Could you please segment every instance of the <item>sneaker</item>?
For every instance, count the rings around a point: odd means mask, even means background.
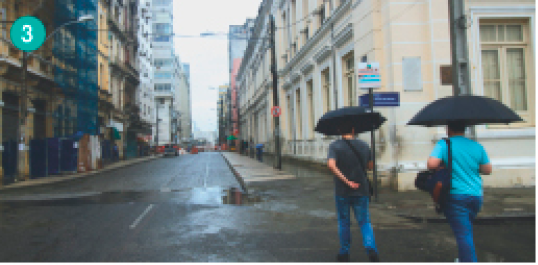
[[[338,254],[337,257],[337,261],[340,262],[349,262],[350,260],[350,255],[348,254]]]
[[[368,252],[368,257],[370,262],[380,262],[379,259],[378,253],[374,250],[373,249],[369,249]]]

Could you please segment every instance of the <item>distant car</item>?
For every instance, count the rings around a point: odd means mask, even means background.
[[[175,146],[171,144],[168,144],[164,146],[164,155],[167,156],[177,156],[179,155],[179,151],[178,150]]]

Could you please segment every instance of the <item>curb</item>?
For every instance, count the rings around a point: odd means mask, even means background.
[[[0,192],[4,191],[25,188],[29,188],[38,186],[42,186],[50,184],[53,184],[61,182],[65,182],[79,179],[103,173],[114,171],[118,169],[125,168],[134,165],[153,160],[163,157],[161,156],[154,156],[146,159],[141,159],[124,165],[106,168],[100,170],[83,173],[79,174],[75,174],[63,176],[58,176],[52,177],[55,179],[49,179],[51,181],[31,183],[32,180],[21,182],[19,182],[23,184],[14,186],[12,185],[8,185],[4,187],[0,187]]]
[[[535,213],[520,213],[518,214],[506,214],[483,216],[477,217],[474,222],[474,224],[496,224],[505,222],[516,221],[535,221]],[[426,217],[411,215],[402,214],[398,214],[397,216],[411,220],[418,223],[433,223],[431,224],[440,223],[448,223],[447,219],[443,217]]]
[[[226,163],[243,189],[244,193],[248,194],[248,188],[244,180],[241,176],[241,175],[229,161],[221,152],[220,154],[223,158]]]

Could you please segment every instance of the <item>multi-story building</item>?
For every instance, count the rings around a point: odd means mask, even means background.
[[[137,95],[137,100],[140,111],[140,122],[145,129],[139,133],[139,136],[147,140],[151,139],[152,135],[152,131],[156,125],[156,115],[154,107],[155,105],[153,90],[154,86],[153,81],[153,51],[151,47],[151,40],[153,27],[152,12],[152,0],[140,0],[139,8],[138,37],[138,62],[140,73],[140,83]]]
[[[190,92],[190,65],[186,63],[181,62],[177,55],[176,60],[177,77],[175,82],[176,86],[176,100],[175,109],[178,113],[177,122],[177,143],[181,143],[184,144],[190,141],[192,133],[191,125],[192,121],[191,101]]]
[[[123,1],[117,0],[110,0],[107,12],[109,47],[110,88],[112,96],[113,108],[109,126],[120,133],[122,139],[113,139],[120,150],[120,158],[131,158],[137,156],[138,145],[137,144],[137,135],[148,129],[143,127],[140,123],[140,113],[141,109],[137,103],[137,93],[140,83],[140,75],[138,61],[138,46],[139,48],[138,29],[139,23],[145,24],[145,20],[140,20],[138,14],[139,4],[138,0]]]
[[[263,48],[269,46],[267,42],[269,16],[274,15],[276,22],[276,40],[279,104],[283,110],[280,120],[284,156],[316,162],[324,163],[329,143],[335,139],[314,132],[315,123],[325,112],[346,106],[358,106],[359,97],[367,93],[357,88],[356,72],[358,62],[379,62],[382,80],[381,92],[397,92],[400,96],[400,108],[375,108],[387,118],[387,122],[376,132],[378,167],[388,182],[398,189],[414,188],[413,182],[416,172],[426,168],[425,162],[435,143],[446,134],[444,128],[424,128],[404,125],[423,107],[434,100],[454,94],[452,87],[440,70],[451,65],[450,35],[448,1],[415,1],[411,2],[366,0],[362,1],[340,0],[320,1],[304,0],[264,0],[256,20],[254,37],[250,40],[237,76],[240,98],[241,128],[258,143],[266,143],[270,151],[274,150],[273,120],[268,118],[273,105],[269,52]],[[535,78],[532,74],[535,70],[534,37],[535,2],[525,0],[503,2],[488,0],[466,0],[468,47],[471,65],[472,93],[496,98],[517,112],[526,122],[507,125],[486,125],[476,126],[477,139],[486,147],[494,167],[494,175],[483,178],[486,186],[534,185],[535,153]],[[370,142],[366,133],[359,136]]]
[[[0,122],[2,126],[0,133],[2,145],[0,172],[0,181],[6,184],[13,182],[16,176],[28,176],[30,172],[28,164],[28,155],[24,153],[26,160],[22,162],[24,166],[17,169],[20,157],[18,149],[18,136],[19,120],[23,117],[20,108],[22,104],[23,92],[21,86],[23,52],[12,45],[8,23],[0,31],[1,38],[0,47],[0,70]],[[57,96],[63,98],[63,91],[58,91],[54,76],[54,55],[53,50],[55,42],[53,38],[44,43],[42,47],[31,54],[28,59],[27,83],[28,95],[26,103],[27,109],[26,126],[24,142],[28,146],[31,138],[38,138],[54,137],[55,133],[60,133],[57,125],[64,120],[64,116],[56,116],[50,115],[59,105],[68,106],[56,100]],[[52,26],[56,24],[53,14],[56,6],[39,5],[36,1],[25,0],[25,1],[12,0],[0,2],[0,16],[3,21],[14,21],[22,16],[33,15],[42,20],[45,26],[47,37],[53,32]],[[68,121],[76,120],[77,115],[70,115]],[[73,126],[69,126],[68,133],[72,132]],[[67,48],[74,50],[76,47],[68,46]],[[27,149],[22,151],[28,153]],[[68,105],[73,108],[73,104]]]
[[[227,132],[234,135],[239,135],[239,125],[237,109],[238,109],[237,98],[236,80],[235,79],[248,43],[248,39],[253,35],[254,19],[247,19],[244,25],[231,25],[229,28],[228,44],[229,48],[229,55],[230,87],[230,92],[229,111],[230,115],[226,125]],[[236,146],[239,142],[238,140],[235,142]]]
[[[112,98],[112,94],[110,78],[111,78],[109,61],[111,46],[111,40],[109,37],[110,33],[109,32],[110,28],[108,24],[109,10],[109,5],[103,1],[99,1],[98,6],[98,15],[97,19],[98,31],[98,82],[99,91],[98,114],[98,119],[97,123],[99,128],[99,133],[104,135],[104,139],[109,140],[113,139],[111,131],[116,129],[115,127],[107,128],[110,123],[112,110],[114,109]]]
[[[28,148],[32,145],[31,140],[44,140],[48,138],[73,137],[76,133],[97,134],[97,109],[98,95],[97,72],[97,15],[98,7],[96,1],[79,0],[75,2],[49,4],[42,1],[22,0],[9,0],[0,2],[0,15],[3,21],[14,21],[23,16],[35,16],[44,23],[48,39],[38,50],[28,53],[26,84],[26,94],[21,85],[22,78],[23,52],[17,49],[10,40],[9,22],[1,31],[0,55],[0,113],[2,128],[0,135],[2,142],[2,149],[0,171],[2,175],[2,182],[6,184],[14,181],[17,175],[21,181],[34,173],[30,165],[30,156],[37,150]],[[84,23],[75,23],[82,14],[89,15],[95,18]],[[22,128],[21,135],[25,148],[18,147],[18,128]],[[23,111],[19,110],[21,106],[27,106]],[[24,127],[18,123],[24,119]]]
[[[84,0],[47,2],[26,0],[0,2],[0,14],[4,21],[13,21],[22,16],[33,15],[43,21],[49,37],[45,44],[29,56],[27,81],[28,93],[26,94],[28,111],[25,135],[26,145],[32,145],[29,139],[65,142],[67,138],[76,141],[84,134],[103,136],[102,140],[113,141],[119,148],[120,158],[128,158],[137,155],[137,136],[149,127],[140,122],[139,105],[136,98],[140,77],[137,50],[140,41],[137,37],[139,0],[117,1],[98,1]],[[6,160],[2,163],[4,176],[12,177],[17,173],[15,164],[21,162],[25,171],[23,175],[48,174],[77,171],[77,161],[67,163],[61,162],[59,169],[49,168],[48,173],[43,171],[36,172],[37,167],[28,165],[29,156],[37,156],[38,148],[24,148],[24,160],[18,159],[16,144],[17,126],[20,114],[18,110],[21,102],[22,93],[20,82],[22,52],[15,48],[9,40],[8,28],[0,31],[1,37],[0,51],[4,54],[0,60],[2,70],[0,80],[2,129],[0,136],[5,144],[2,155]],[[82,15],[92,19],[77,22]],[[47,161],[48,155],[39,154],[43,161]],[[76,152],[76,147],[70,144],[73,148],[72,152]]]
[[[154,87],[154,98],[156,106],[157,116],[157,124],[154,138],[157,145],[160,145],[172,142],[172,123],[173,107],[175,95],[174,85],[174,61],[175,56],[174,52],[173,27],[173,5],[172,0],[153,0],[152,10],[153,14],[152,36],[151,43],[153,51],[154,67],[154,73],[153,77]]]
[[[218,91],[217,113],[218,129],[218,143],[222,144],[227,142],[227,136],[231,135],[227,130],[227,125],[229,118],[229,108],[228,110],[229,102],[229,85],[220,85]]]
[[[268,36],[268,29],[269,17],[274,9],[275,3],[271,0],[264,0],[260,6],[256,20],[253,27],[253,33],[243,57],[240,67],[235,80],[237,89],[237,98],[239,110],[239,130],[241,140],[248,141],[252,140],[256,143],[268,143],[270,146],[268,130],[270,119],[267,119],[268,111],[272,103],[272,97],[268,96],[268,92],[272,90],[269,65],[270,61],[270,51],[265,47],[270,47]]]
[[[182,98],[188,99],[188,105],[183,103],[183,108],[182,112],[188,113],[187,116],[182,116],[182,122],[181,122],[183,137],[183,141],[190,141],[193,137],[193,129],[192,108],[191,85],[191,72],[189,63],[183,63],[184,79],[185,84],[185,88],[180,94]]]
[[[229,25],[228,45],[229,51],[228,53],[229,65],[230,74],[233,67],[233,62],[235,59],[242,58],[245,51],[247,47],[249,38],[253,35],[253,28],[255,20],[253,19],[247,19],[244,25]]]
[[[236,77],[241,65],[242,57],[234,59],[231,75],[230,92],[231,90],[231,109],[230,114],[232,135],[236,136],[238,139],[233,142],[229,144],[231,145],[233,144],[238,147],[242,138],[239,125],[239,108],[238,99],[239,97],[237,91],[237,82]],[[238,152],[241,149],[237,148]]]

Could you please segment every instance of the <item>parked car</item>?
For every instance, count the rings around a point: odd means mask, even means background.
[[[173,155],[177,156],[179,155],[179,151],[178,151],[177,147],[176,147],[172,144],[166,144],[164,147],[164,155],[166,156]]]

